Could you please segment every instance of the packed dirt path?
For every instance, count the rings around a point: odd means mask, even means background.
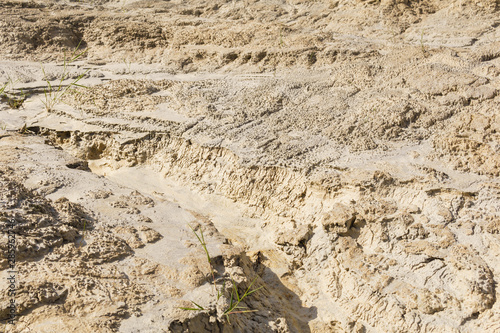
[[[0,332],[500,332],[499,278],[500,272],[500,1],[496,0],[381,0],[105,1],[1,1],[0,12],[0,128]],[[252,312],[229,314],[232,304],[248,290],[257,290],[238,303]]]

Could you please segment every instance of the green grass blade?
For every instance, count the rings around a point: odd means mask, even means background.
[[[4,83],[4,86],[0,88],[0,94],[1,96],[4,92],[7,86],[7,82],[5,85]]]
[[[80,41],[73,52],[71,56],[71,60],[70,61],[72,62],[76,60],[82,56],[88,49],[85,49],[80,52],[81,53],[77,53],[81,44],[83,41],[84,40],[80,40]]]
[[[190,225],[188,223],[188,225],[193,232],[197,238],[199,242],[202,246],[207,256],[207,261],[208,259],[209,264],[211,264],[211,259],[204,240],[203,232],[200,227],[200,231],[201,239],[200,237]]]
[[[247,296],[248,296],[257,291],[263,288],[265,286],[262,286],[249,292],[244,295]]]
[[[78,59],[85,53],[86,53],[87,49],[84,50],[78,54],[75,55],[71,58],[71,62],[73,62]]]
[[[237,297],[238,303],[241,301],[236,285],[233,279],[232,281],[234,290]]]
[[[225,311],[225,313],[227,313],[231,311],[234,305],[234,290],[232,290],[231,293],[230,300],[230,304],[228,310]]]
[[[221,296],[222,296],[225,289],[225,285],[226,283],[224,280],[223,283],[222,287],[220,291],[218,289],[217,292],[217,300],[218,302]]]
[[[234,311],[230,313],[229,314],[229,315],[234,314],[243,313],[258,312],[258,310],[244,310],[242,311]]]
[[[202,242],[200,238],[196,232],[191,225],[188,224],[189,227],[193,232],[197,238],[200,243],[202,244]]]
[[[76,83],[81,80],[83,77],[83,75],[79,77],[69,85],[76,86],[78,86],[86,88],[86,86],[80,85]]]
[[[195,302],[194,301],[190,301],[195,305],[201,310],[206,310],[204,308]]]

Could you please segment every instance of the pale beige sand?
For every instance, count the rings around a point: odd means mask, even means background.
[[[0,36],[0,82],[13,78],[9,92],[28,96],[21,109],[10,108],[5,97],[0,104],[0,209],[2,213],[0,251],[7,253],[6,221],[14,216],[18,222],[19,317],[15,326],[2,322],[8,332],[494,332],[500,330],[500,313],[498,287],[500,242],[500,2],[493,0],[353,1],[100,1],[10,1],[0,4],[1,28],[10,32]],[[254,278],[262,288],[244,303],[255,312],[222,317],[230,294],[215,303],[206,256],[187,224],[204,229],[219,281],[234,279],[243,291]],[[82,38],[88,53],[69,67],[67,84],[84,72],[81,83],[89,87],[48,111],[44,107],[42,64],[53,85],[62,75],[63,48],[73,48]],[[6,294],[7,261],[0,256],[0,293]],[[178,309],[193,300],[211,310],[197,313]],[[8,298],[0,298],[0,320],[7,319]],[[82,242],[83,225],[89,225]]]

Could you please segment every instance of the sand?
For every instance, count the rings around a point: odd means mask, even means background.
[[[265,1],[23,1],[13,0],[0,3],[0,82],[8,83],[0,101],[0,321],[3,332],[494,332],[500,330],[498,294],[500,239],[500,5],[498,1],[309,0]],[[241,295],[248,289],[261,288],[240,303],[253,312],[224,315],[231,306],[231,294],[236,287]],[[45,90],[70,87],[78,78],[80,83],[47,109]],[[15,233],[15,297],[10,297],[9,241]],[[78,47],[86,52],[65,67],[64,60]],[[190,227],[203,234],[212,263]],[[10,300],[16,303],[16,318],[9,324]],[[199,304],[204,311],[182,310]],[[214,278],[221,297],[214,290]]]

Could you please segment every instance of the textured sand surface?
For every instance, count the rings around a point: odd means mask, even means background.
[[[2,1],[0,14],[0,83],[12,80],[0,102],[0,321],[6,332],[500,332],[499,278],[500,271],[500,1],[363,0],[127,1]],[[83,88],[67,95],[51,111],[44,108],[46,79],[56,86],[64,73],[63,58],[79,44],[87,53],[67,67],[66,85],[83,74]],[[8,221],[16,221],[17,317],[15,325],[8,324],[8,240]],[[246,298],[243,304],[256,312],[222,316],[230,301],[231,278],[242,294],[252,281],[262,289]],[[218,285],[226,281],[224,294],[217,303],[206,255],[188,225],[204,232]],[[178,307],[191,306],[194,300],[208,311],[184,311]],[[12,108],[12,99],[27,97],[20,108]]]

